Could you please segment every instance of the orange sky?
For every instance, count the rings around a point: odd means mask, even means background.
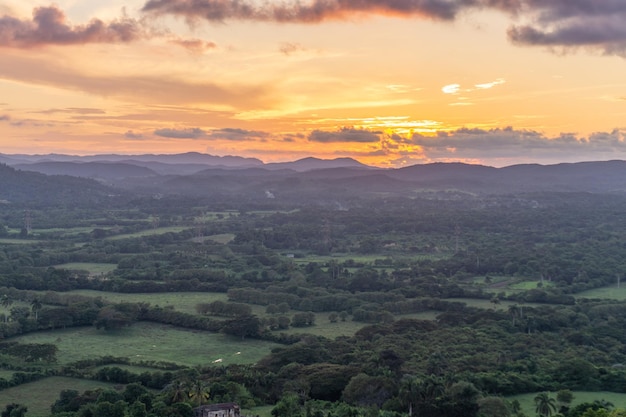
[[[461,161],[498,166],[529,162],[548,163],[584,160],[626,159],[626,2],[609,1],[523,0],[493,8],[487,0],[396,0],[268,2],[221,0],[176,0],[108,1],[105,6],[82,0],[48,2],[8,0],[0,4],[0,154],[173,153],[191,151],[258,158],[266,162],[292,160],[307,156],[326,158],[350,156],[370,165],[393,166],[439,161]]]

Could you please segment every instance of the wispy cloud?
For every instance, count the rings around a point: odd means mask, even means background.
[[[301,51],[304,51],[305,49],[301,44],[297,43],[292,43],[288,42],[280,45],[279,50],[283,55],[289,56]]]
[[[174,39],[169,41],[169,43],[179,46],[185,49],[194,54],[201,54],[209,50],[217,48],[217,44],[213,42],[201,40],[202,39]]]
[[[443,87],[442,88],[442,92],[445,94],[455,94],[459,92],[460,88],[460,84],[450,84]]]
[[[144,136],[142,134],[134,132],[135,131],[129,130],[124,134],[124,137],[128,139],[135,140],[143,139]]]
[[[142,104],[159,104],[166,103],[174,105],[201,103],[206,105],[213,104],[222,108],[234,107],[244,109],[268,105],[268,87],[237,85],[222,85],[210,82],[195,82],[169,77],[165,78],[154,75],[139,75],[119,76],[103,74],[99,75],[85,74],[72,67],[59,65],[52,61],[41,59],[35,56],[8,53],[0,55],[0,78],[85,92],[102,96],[120,98],[130,102],[142,102]]]
[[[506,83],[505,82],[505,80],[501,78],[494,81],[486,83],[476,84],[475,85],[476,88],[481,89],[489,89],[495,86]]]

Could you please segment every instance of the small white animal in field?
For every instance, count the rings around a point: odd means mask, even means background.
[[[214,360],[213,363],[219,363],[223,361],[223,359],[221,358]]]

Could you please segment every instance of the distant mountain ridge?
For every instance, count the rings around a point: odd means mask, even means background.
[[[626,162],[618,160],[610,161],[569,163],[549,165],[527,164],[499,168],[461,163],[430,163],[392,169],[370,167],[350,158],[331,159],[305,158],[291,162],[265,164],[253,158],[221,157],[196,153],[172,155],[99,155],[87,157],[78,157],[66,155],[0,155],[0,160],[23,171],[37,171],[48,174],[95,178],[112,186],[139,194],[163,194],[258,200],[272,198],[303,202],[323,199],[338,200],[367,195],[396,195],[413,196],[422,191],[456,191],[479,194],[505,194],[535,192],[587,192],[591,193],[626,192]]]

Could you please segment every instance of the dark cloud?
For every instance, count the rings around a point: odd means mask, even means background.
[[[258,131],[252,131],[243,129],[235,128],[225,128],[221,129],[213,130],[206,136],[212,139],[218,139],[236,141],[242,141],[254,139],[264,139],[270,136],[270,134],[266,132]]]
[[[488,130],[478,129],[461,129],[451,132],[440,132],[436,137],[431,137],[415,134],[407,140],[412,144],[420,146],[421,152],[432,160],[467,159],[474,159],[486,161],[525,161],[558,160],[562,161],[586,159],[590,160],[622,158],[626,156],[626,131],[616,129],[610,132],[598,132],[585,137],[579,137],[572,133],[563,133],[554,137],[549,137],[539,132],[531,130],[518,130],[509,127]]]
[[[426,17],[440,20],[452,20],[464,4],[472,1],[430,0],[316,0],[309,2],[300,2],[296,1],[275,3],[266,2],[258,3],[242,0],[149,0],[141,10],[155,14],[172,14],[182,16],[190,20],[203,19],[218,22],[229,20],[243,20],[266,21],[289,23],[317,23],[325,21],[350,18],[357,14],[413,15]]]
[[[131,130],[129,130],[123,135],[128,139],[136,140],[138,139],[142,139],[143,137],[143,135],[139,133],[136,133]]]
[[[562,48],[566,50],[570,48],[582,47],[595,48],[604,54],[626,56],[626,12],[618,18],[613,17],[595,18],[580,18],[575,21],[557,25],[551,30],[528,25],[511,27],[508,31],[509,38],[513,43],[521,45],[535,45]]]
[[[326,143],[337,142],[349,142],[368,143],[379,142],[382,132],[363,130],[365,129],[358,129],[345,127],[337,131],[331,132],[327,131],[317,130],[312,131],[308,137],[308,140],[314,142]]]
[[[29,48],[45,45],[62,45],[96,43],[121,43],[134,41],[146,35],[138,21],[126,17],[106,23],[98,19],[94,19],[85,25],[71,25],[67,23],[65,14],[58,8],[54,6],[34,8],[32,21],[19,19],[6,15],[0,18],[0,46]]]
[[[182,16],[191,22],[202,19],[214,22],[230,20],[263,21],[289,23],[318,23],[330,20],[351,19],[359,15],[393,15],[409,17],[419,17],[447,21],[454,20],[462,11],[486,9],[497,10],[517,18],[521,18],[530,23],[510,27],[508,31],[509,40],[518,45],[534,45],[566,50],[582,46],[595,49],[603,53],[626,56],[626,1],[622,0],[313,0],[306,2],[291,0],[280,2],[255,2],[251,0],[148,0],[142,10],[155,15],[169,14]],[[280,51],[287,54],[296,50],[292,44],[285,44]]]
[[[163,137],[179,139],[196,139],[206,137],[206,132],[200,128],[172,129],[166,128],[164,129],[158,129],[154,131],[155,135]]]
[[[7,121],[11,120],[11,117],[8,115],[0,115],[0,121]]]

